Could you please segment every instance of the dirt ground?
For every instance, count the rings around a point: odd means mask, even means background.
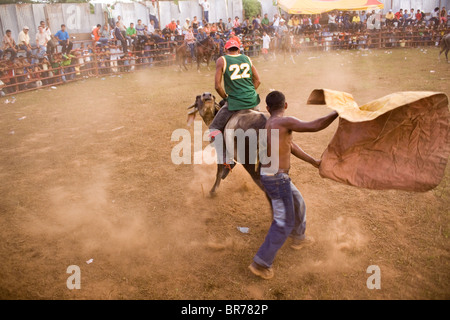
[[[271,221],[270,204],[240,165],[222,183],[215,198],[208,198],[208,191],[214,181],[215,165],[174,165],[171,160],[171,150],[179,142],[170,140],[173,130],[186,127],[186,108],[204,91],[214,92],[213,70],[178,72],[174,66],[161,69],[147,69],[117,77],[90,79],[49,89],[17,95],[15,104],[0,104],[0,299],[450,299],[449,247],[450,170],[436,189],[425,193],[413,193],[393,190],[375,191],[348,186],[320,177],[316,168],[297,159],[292,162],[292,179],[303,195],[307,205],[307,233],[315,238],[316,244],[300,251],[291,250],[287,243],[279,252],[274,264],[275,277],[267,282],[252,275],[247,268],[265,236]],[[331,111],[323,106],[306,106],[307,95],[315,88],[326,88],[351,92],[360,104],[396,91],[430,90],[450,93],[450,65],[437,60],[438,49],[399,49],[394,50],[303,53],[295,57],[296,65],[281,60],[266,62],[261,58],[253,59],[263,81],[259,91],[262,101],[271,89],[283,90],[289,102],[288,114],[308,121]],[[312,134],[294,134],[294,140],[307,152],[319,158],[336,130],[336,122],[324,131]],[[78,265],[81,271],[81,290],[69,290],[66,285],[69,265]],[[378,265],[381,272],[381,290],[369,290],[366,285],[369,265]],[[247,235],[238,231],[238,226],[251,228]]]

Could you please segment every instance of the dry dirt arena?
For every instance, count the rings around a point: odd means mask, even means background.
[[[253,276],[247,268],[265,236],[271,222],[270,207],[263,194],[239,165],[222,184],[215,199],[207,196],[215,175],[215,165],[174,165],[171,160],[171,150],[179,142],[170,140],[174,129],[186,128],[186,108],[204,91],[214,92],[213,68],[183,72],[173,67],[145,69],[118,77],[95,78],[61,86],[17,95],[15,104],[0,104],[0,299],[348,299],[450,299],[449,247],[450,169],[437,189],[424,193],[413,193],[393,190],[375,191],[348,186],[320,177],[317,169],[297,159],[292,160],[292,179],[302,193],[307,205],[307,233],[316,239],[316,244],[300,251],[293,251],[286,242],[274,262],[275,277],[268,282]],[[311,120],[330,112],[325,106],[306,106],[307,95],[315,88],[326,88],[351,92],[360,104],[396,91],[429,90],[450,93],[450,64],[438,60],[438,49],[399,49],[395,50],[302,53],[295,57],[296,64],[284,64],[281,56],[267,63],[261,58],[253,59],[261,75],[262,86],[258,90],[263,101],[272,88],[283,91],[289,102],[288,114],[304,120]],[[294,134],[294,140],[308,153],[319,158],[336,130],[337,121],[324,131],[312,134]],[[69,265],[78,265],[81,271],[81,289],[69,290],[66,285]],[[366,285],[369,265],[378,265],[381,272],[381,289],[369,290]],[[241,233],[236,227],[249,227],[249,234]]]

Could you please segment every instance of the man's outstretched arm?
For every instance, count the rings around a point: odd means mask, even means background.
[[[338,112],[334,111],[326,116],[308,122],[302,121],[294,117],[287,117],[286,121],[285,126],[288,130],[291,130],[297,132],[315,132],[323,130],[327,127],[338,117]]]
[[[312,157],[302,150],[298,145],[293,142],[291,142],[291,154],[292,154],[298,158],[313,165],[314,167],[319,168],[321,160],[317,160]]]

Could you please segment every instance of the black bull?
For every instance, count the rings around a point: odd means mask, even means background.
[[[259,129],[264,129],[267,119],[263,113],[252,110],[242,110],[235,113],[230,119],[225,127],[224,144],[226,148],[226,142],[231,137],[227,137],[226,129],[234,129],[234,131],[241,129],[246,132],[250,129],[254,129],[259,138]],[[215,101],[215,97],[210,93],[206,92],[201,95],[198,95],[194,104],[187,109],[193,109],[188,114],[188,126],[192,123],[197,113],[199,113],[206,125],[209,126],[220,107]],[[248,158],[249,152],[249,142],[246,138],[245,149],[245,160],[242,164],[245,169],[250,175],[255,183],[264,191],[260,178],[259,161],[255,163],[251,163]],[[226,165],[218,163],[215,182],[209,194],[214,197],[216,191],[220,184],[225,166]],[[234,137],[235,141],[234,142],[234,155],[237,155],[237,144],[236,137]],[[256,152],[258,153],[258,146]]]

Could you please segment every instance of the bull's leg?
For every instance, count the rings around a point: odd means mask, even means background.
[[[224,167],[224,165],[222,164],[217,164],[217,166],[216,179],[214,184],[211,190],[210,191],[210,196],[213,197],[216,195],[216,190],[219,186],[222,179],[222,175]]]
[[[448,53],[450,50],[450,49],[446,49],[445,53],[446,57],[447,63],[449,62],[448,59]]]
[[[439,57],[438,55],[439,59],[440,62],[440,57],[442,53],[442,52],[446,51],[447,54],[448,50],[447,52],[445,46],[443,46],[439,53]]]

